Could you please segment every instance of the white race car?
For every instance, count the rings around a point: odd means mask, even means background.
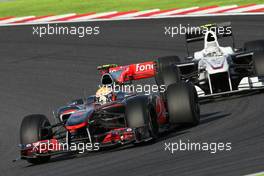
[[[157,76],[156,77],[156,83],[160,85],[163,84],[167,85],[178,81],[183,80],[194,84],[199,97],[213,97],[231,94],[249,90],[260,90],[264,88],[264,40],[251,41],[244,44],[244,48],[240,49],[235,49],[234,44],[234,38],[233,41],[233,47],[221,47],[219,44],[218,39],[225,37],[233,37],[231,29],[231,23],[223,23],[221,24],[216,24],[206,25],[206,31],[202,33],[187,33],[186,36],[187,49],[188,53],[187,61],[182,61],[176,56],[168,56],[159,58],[156,63]],[[204,42],[204,46],[203,50],[194,52],[193,56],[189,56],[189,52],[188,43],[203,40]],[[171,67],[170,71],[163,72],[165,67]],[[222,32],[219,32],[220,27]]]

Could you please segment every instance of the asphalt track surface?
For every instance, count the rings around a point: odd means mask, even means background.
[[[81,23],[85,26],[90,25],[101,26],[101,35],[94,37],[88,37],[80,39],[76,37],[54,36],[41,39],[32,35],[32,26],[6,27],[0,27],[0,116],[1,120],[0,127],[0,176],[7,176],[18,175],[22,176],[81,175],[172,175],[240,175],[264,171],[264,122],[263,118],[264,110],[264,95],[260,94],[206,104],[201,106],[202,120],[201,125],[194,128],[177,131],[163,137],[154,144],[107,152],[81,155],[77,157],[70,157],[56,158],[45,164],[34,166],[22,160],[12,164],[12,160],[19,156],[17,145],[19,141],[19,127],[23,116],[32,113],[43,113],[50,117],[52,110],[72,99],[95,93],[99,80],[99,76],[95,68],[98,64],[110,63],[125,64],[148,60],[167,55],[178,55],[182,57],[186,55],[183,35],[172,38],[164,35],[164,26],[177,26],[181,24],[200,24],[212,22],[232,21],[237,45],[241,46],[245,41],[264,38],[264,16],[234,16],[229,17],[178,18],[174,19],[164,19],[129,21],[99,22]],[[189,140],[193,142],[232,142],[232,150],[228,152],[218,152],[214,155],[207,152],[190,151],[186,152],[176,152],[172,154],[164,150],[164,142],[179,142],[179,140]]]

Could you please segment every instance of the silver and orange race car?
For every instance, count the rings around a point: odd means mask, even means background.
[[[200,112],[197,94],[193,85],[185,82],[178,82],[174,84],[166,85],[166,91],[147,94],[136,92],[115,91],[113,87],[115,83],[120,86],[129,84],[133,81],[157,76],[154,62],[145,62],[143,63],[133,64],[125,66],[119,66],[112,64],[97,67],[101,74],[101,87],[97,90],[95,95],[90,96],[87,98],[75,100],[64,106],[57,109],[54,115],[57,123],[51,124],[46,116],[39,114],[34,114],[24,117],[20,129],[20,158],[35,164],[45,162],[49,160],[51,156],[71,152],[75,153],[80,151],[79,144],[84,144],[90,149],[87,151],[95,151],[110,147],[121,146],[127,144],[134,144],[149,141],[157,138],[160,132],[170,129],[182,124],[192,126],[199,124],[200,118]],[[73,151],[71,146],[75,146]]]

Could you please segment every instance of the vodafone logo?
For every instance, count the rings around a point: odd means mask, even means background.
[[[136,64],[136,72],[141,71],[153,70],[154,69],[154,65],[152,64]]]

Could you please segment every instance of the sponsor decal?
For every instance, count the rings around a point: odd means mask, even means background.
[[[152,64],[136,64],[136,72],[141,72],[145,71],[152,70],[154,69],[154,65]]]

